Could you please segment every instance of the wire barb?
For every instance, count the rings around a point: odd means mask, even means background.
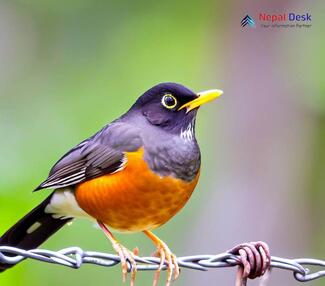
[[[92,264],[107,267],[111,267],[120,263],[120,259],[117,255],[92,251],[85,251],[78,247],[70,247],[57,251],[53,251],[41,249],[25,250],[13,247],[5,246],[0,246],[0,263],[14,265],[19,263],[27,258],[43,262],[61,265],[72,268],[79,268],[84,264]],[[317,259],[307,258],[289,259],[271,256],[271,269],[277,268],[292,271],[295,279],[301,282],[308,282],[325,276],[325,261]],[[177,262],[181,268],[186,268],[195,270],[206,271],[211,268],[221,268],[238,266],[240,262],[240,256],[226,252],[215,255],[198,255],[178,257]],[[160,259],[156,257],[141,257],[135,256],[138,271],[146,271],[155,270],[159,267]],[[320,270],[312,272],[306,267],[320,267]],[[129,272],[132,266],[129,263],[128,270]],[[166,270],[166,264],[161,270]]]

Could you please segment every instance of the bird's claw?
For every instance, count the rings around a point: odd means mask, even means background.
[[[133,252],[132,252],[118,242],[117,242],[112,245],[120,258],[121,265],[122,269],[122,275],[123,283],[126,282],[128,270],[129,269],[128,264],[129,263],[131,267],[130,268],[131,275],[130,286],[134,286],[137,270],[137,265],[135,259],[135,255],[137,255]]]
[[[160,263],[158,268],[155,273],[153,284],[153,286],[157,286],[161,271],[165,265],[166,263],[167,269],[167,273],[166,286],[170,286],[172,279],[174,273],[174,281],[178,278],[180,273],[180,269],[178,265],[176,256],[172,253],[168,246],[164,243],[162,242],[157,246],[157,250],[155,254],[156,256],[160,257]]]

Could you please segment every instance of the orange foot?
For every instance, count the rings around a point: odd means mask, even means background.
[[[136,254],[137,256],[138,250],[136,250],[132,252],[125,247],[116,240],[116,239],[110,231],[106,226],[106,225],[99,221],[97,221],[98,224],[108,238],[111,242],[114,249],[120,258],[121,265],[122,269],[122,276],[123,282],[126,282],[127,275],[128,269],[128,261],[131,265],[131,277],[130,286],[134,286],[136,275],[137,269],[137,265],[135,259]]]
[[[180,272],[176,257],[171,251],[167,245],[155,235],[151,232],[146,230],[147,231],[143,231],[155,244],[157,248],[156,254],[160,257],[160,264],[156,272],[154,277],[153,286],[157,286],[161,271],[165,265],[166,263],[167,265],[167,273],[166,286],[169,286],[172,280],[173,272],[175,281],[179,276]]]

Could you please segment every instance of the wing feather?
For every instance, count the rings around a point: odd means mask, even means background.
[[[56,163],[50,171],[48,178],[35,189],[35,191],[45,188],[52,188],[56,189],[75,185],[87,180],[106,174],[113,173],[121,170],[126,166],[127,162],[124,152],[130,151],[134,151],[141,147],[141,140],[139,140],[139,133],[134,127],[124,123],[117,123],[107,126],[90,138],[82,142],[67,153]]]

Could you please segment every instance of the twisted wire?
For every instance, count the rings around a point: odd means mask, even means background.
[[[0,263],[4,263],[14,265],[26,259],[31,259],[43,262],[61,265],[72,268],[79,268],[84,264],[90,264],[107,267],[112,267],[120,263],[120,259],[117,255],[106,253],[91,251],[85,251],[78,247],[71,247],[55,251],[41,249],[25,250],[13,247],[4,246],[0,246]],[[304,258],[290,259],[273,256],[271,258],[271,269],[275,268],[292,271],[295,279],[301,282],[308,282],[325,276],[325,261],[312,258]],[[240,260],[238,256],[226,252],[221,254],[211,255],[197,255],[178,257],[177,261],[180,267],[196,270],[205,271],[211,268],[216,268],[233,267],[240,264]],[[146,271],[155,270],[159,267],[160,259],[156,257],[141,257],[135,256],[138,271]],[[311,272],[307,267],[319,267],[319,269]],[[130,271],[132,265],[128,265]],[[163,270],[167,269],[165,264]]]

